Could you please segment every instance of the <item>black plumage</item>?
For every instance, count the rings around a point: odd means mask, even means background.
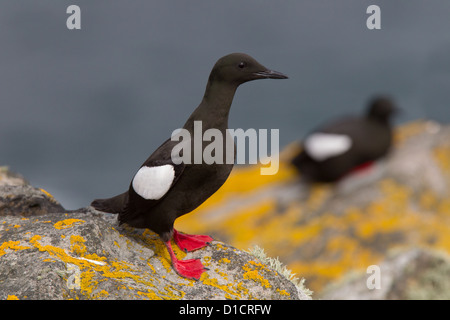
[[[389,97],[377,97],[370,101],[366,114],[360,117],[356,116],[345,117],[331,121],[315,129],[304,138],[302,145],[302,149],[298,155],[293,158],[292,163],[298,170],[305,180],[311,182],[335,182],[357,168],[366,167],[375,161],[387,155],[392,145],[392,130],[391,119],[398,109]]]

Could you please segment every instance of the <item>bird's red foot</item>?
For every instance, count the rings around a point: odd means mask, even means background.
[[[199,280],[203,272],[207,270],[203,265],[199,259],[189,259],[187,260],[174,260],[172,261],[172,265],[175,271],[181,276],[185,278],[190,279]]]
[[[209,236],[205,235],[193,235],[181,233],[176,230],[174,230],[173,238],[178,247],[185,252],[192,251],[202,248],[208,245],[214,239]]]
[[[165,244],[169,252],[174,270],[178,273],[177,274],[185,278],[190,279],[199,280],[202,273],[208,269],[204,267],[200,260],[198,259],[178,260],[175,255],[172,248],[170,241],[164,243]]]
[[[372,168],[374,164],[373,160],[368,162],[366,162],[356,167],[351,170],[351,173],[360,173],[368,170]]]

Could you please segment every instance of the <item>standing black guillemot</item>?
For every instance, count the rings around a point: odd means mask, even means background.
[[[94,200],[91,204],[96,210],[119,214],[118,219],[120,224],[124,223],[137,228],[148,228],[159,234],[170,254],[174,270],[181,276],[192,279],[199,279],[205,269],[200,260],[196,259],[184,260],[178,260],[173,251],[171,244],[172,237],[180,249],[187,251],[192,251],[203,247],[213,240],[210,236],[183,234],[174,229],[174,221],[179,217],[190,212],[199,206],[219,189],[227,179],[234,165],[228,163],[220,164],[207,164],[203,161],[199,164],[175,164],[171,158],[171,153],[174,147],[178,142],[168,139],[144,162],[131,181],[128,191],[111,198]],[[193,133],[194,121],[202,121],[202,130],[217,129],[225,136],[228,125],[228,118],[229,112],[235,92],[239,85],[249,81],[260,79],[286,79],[287,77],[281,73],[267,69],[250,56],[242,53],[233,53],[220,58],[214,66],[210,74],[203,99],[186,122],[183,128]]]

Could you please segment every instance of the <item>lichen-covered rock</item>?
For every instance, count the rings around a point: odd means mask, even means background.
[[[326,285],[353,270],[362,270],[383,260],[393,247],[429,247],[450,252],[450,126],[428,121],[419,121],[400,126],[395,132],[395,143],[390,155],[371,169],[348,177],[335,185],[319,185],[308,186],[300,183],[298,173],[289,165],[289,161],[299,149],[296,142],[281,153],[279,172],[273,176],[260,176],[259,165],[235,168],[227,181],[221,189],[187,218],[181,217],[177,224],[188,233],[209,233],[238,248],[247,248],[253,245],[258,245],[264,248],[270,256],[277,256],[291,270],[307,279],[306,285],[317,293]]]
[[[379,264],[379,283],[378,288],[374,286],[371,277],[373,273],[359,272],[353,272],[347,275],[341,280],[328,286],[320,296],[320,299],[329,300],[327,299],[370,300],[404,300],[408,299],[417,300],[446,300],[450,299],[450,283],[448,280],[450,277],[450,256],[444,252],[431,250],[417,249],[390,253],[386,259]],[[367,286],[368,279],[370,287]]]
[[[174,247],[176,255],[181,259],[199,258],[209,270],[202,275],[199,281],[189,280],[180,277],[172,269],[169,256],[162,241],[152,231],[118,226],[116,216],[99,212],[89,207],[72,212],[67,212],[63,209],[55,212],[28,211],[30,201],[28,196],[20,197],[19,189],[39,198],[41,191],[44,195],[38,203],[42,211],[46,208],[57,209],[55,200],[44,192],[29,186],[22,186],[18,189],[8,186],[0,189],[0,199],[6,199],[13,193],[15,201],[12,207],[10,201],[3,206],[3,214],[0,218],[0,300],[9,298],[28,299],[311,299],[299,287],[272,268],[263,263],[254,256],[218,241],[213,241],[210,246],[187,254]]]

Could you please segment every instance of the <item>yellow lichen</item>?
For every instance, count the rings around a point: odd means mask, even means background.
[[[54,227],[59,230],[66,229],[71,227],[75,224],[81,224],[85,223],[85,221],[80,219],[66,219],[64,220],[59,221],[53,225],[55,226]]]
[[[101,291],[97,293],[97,294],[93,297],[97,299],[99,298],[103,298],[109,296],[109,293],[105,290],[101,290]]]
[[[290,293],[289,293],[285,290],[284,289],[282,290],[278,288],[277,287],[276,292],[277,292],[281,295],[288,296],[290,296]]]
[[[217,250],[224,249],[222,250],[226,250],[226,249],[221,243],[217,243],[216,248],[217,246]]]
[[[70,240],[71,247],[72,251],[73,252],[80,256],[83,256],[86,252],[87,250],[85,244],[84,246],[85,239],[82,237],[78,235],[71,235]]]
[[[154,300],[161,300],[163,299],[150,289],[148,289],[147,292],[137,291],[137,294],[141,296],[143,296],[149,299]]]
[[[243,266],[243,270],[245,270],[246,271],[243,276],[244,279],[252,280],[260,284],[264,287],[266,288],[270,288],[272,287],[269,281],[261,275],[259,274],[259,270],[266,268],[264,264],[253,262],[255,261],[251,261],[249,262]]]
[[[211,262],[211,257],[209,256],[204,256],[203,259],[204,264],[207,268],[210,264]]]
[[[20,245],[20,241],[6,241],[8,242],[3,242],[0,246],[0,256],[4,255],[8,252],[4,251],[7,250],[7,249],[16,251],[19,250],[29,249],[32,248],[28,246],[24,246]]]
[[[220,269],[216,268],[214,271],[221,276],[224,280],[228,280],[228,276],[224,271],[223,273]]]
[[[450,146],[446,147],[435,148],[433,154],[437,162],[444,171],[448,174],[450,173]]]
[[[176,299],[180,299],[184,297],[185,296],[185,292],[176,288],[172,285],[168,285],[164,287],[165,292],[164,293],[165,300],[166,299],[174,300]]]
[[[99,284],[105,279],[111,278],[119,281],[122,279],[132,279],[135,283],[154,288],[154,284],[143,276],[141,271],[134,270],[134,266],[124,261],[107,261],[107,263],[100,264],[92,262],[106,262],[106,257],[100,257],[93,253],[87,255],[87,249],[85,245],[85,241],[83,237],[76,235],[71,235],[71,245],[72,251],[83,256],[83,259],[70,256],[63,248],[41,244],[42,237],[38,235],[34,235],[29,241],[33,245],[41,251],[49,253],[52,256],[66,263],[70,263],[76,265],[80,270],[80,290],[82,294],[89,298],[93,299],[106,297],[106,292],[98,289]],[[149,290],[146,294],[149,297],[154,298],[158,297],[173,298],[183,296],[179,293],[173,294],[173,291],[167,292],[155,292],[154,296]],[[134,288],[129,289],[134,291]]]
[[[52,199],[54,198],[50,193],[45,190],[41,188],[39,190],[42,192],[48,197]]]
[[[219,284],[219,280],[216,278],[210,278],[208,274],[204,273],[200,279],[203,283],[203,284],[217,288],[234,297],[234,299],[239,298],[241,298],[241,295],[236,284],[235,283]]]
[[[223,258],[219,260],[219,264],[226,263],[230,263],[231,261],[227,258]]]

